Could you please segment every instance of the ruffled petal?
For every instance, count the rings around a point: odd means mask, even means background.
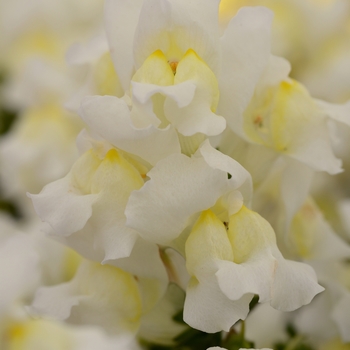
[[[187,106],[190,104],[194,97],[196,86],[192,81],[186,81],[180,84],[168,86],[163,86],[151,84],[143,84],[135,82],[132,83],[133,89],[133,96],[141,103],[145,104],[154,94],[160,93],[171,98],[176,104],[178,108],[182,108]]]
[[[180,153],[180,147],[176,131],[170,127],[160,130],[151,125],[144,129],[137,129],[132,124],[128,107],[124,101],[111,96],[96,96],[87,98],[82,102],[81,111],[81,115],[83,119],[90,127],[104,138],[117,147],[125,151],[136,155],[144,159],[153,165],[163,158],[174,153]]]
[[[217,283],[215,275],[212,275],[205,280],[199,283],[195,278],[191,279],[186,292],[186,297],[184,309],[184,320],[192,327],[208,333],[212,333],[224,330],[228,332],[233,324],[237,322],[240,319],[245,319],[249,311],[249,303],[254,295],[246,295],[239,300],[234,302],[228,299],[221,291]]]
[[[212,207],[221,196],[233,190],[240,190],[240,185],[249,196],[251,189],[251,180],[249,175],[239,164],[229,157],[221,154],[212,148],[209,143],[205,142],[197,153],[191,158],[181,155],[173,155],[159,162],[148,174],[151,179],[138,191],[132,193],[125,212],[127,217],[127,225],[138,230],[143,238],[161,244],[168,244],[180,235],[192,215]],[[226,171],[230,171],[231,178],[229,179]],[[200,156],[202,152],[205,157]]]
[[[198,151],[205,160],[210,167],[221,170],[229,174],[229,179],[228,184],[231,189],[238,189],[242,193],[245,204],[249,206],[253,193],[253,189],[252,180],[250,173],[239,163],[230,157],[213,148],[210,144],[208,140],[205,140]]]
[[[277,264],[271,294],[272,295],[271,306],[282,311],[292,311],[302,306],[310,303],[314,296],[325,290],[317,282],[317,277],[314,270],[309,265],[294,261],[284,259],[281,253],[277,250],[275,250],[274,255],[277,260]]]
[[[138,191],[132,193],[125,212],[127,217],[127,225],[138,230],[144,239],[166,245],[180,235],[192,215],[212,207],[223,194],[232,190],[226,172],[211,166],[201,157],[196,156],[189,158],[183,155],[172,155],[159,162],[148,174],[151,179]],[[233,164],[232,168],[237,166],[235,160],[231,160]],[[232,177],[235,178],[235,173],[231,173]],[[224,157],[225,162],[229,160]]]
[[[28,194],[29,198],[31,198],[36,212],[41,219],[49,223],[56,233],[67,236],[82,229],[92,215],[92,206],[96,201],[99,195],[95,194],[88,194],[84,195],[72,185],[71,174],[68,174],[66,177],[46,185],[40,193],[36,195],[32,194]]]

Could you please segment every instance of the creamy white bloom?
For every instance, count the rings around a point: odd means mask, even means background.
[[[327,115],[334,116],[331,109],[320,108],[320,104],[313,100],[306,89],[299,83],[288,78],[288,63],[276,57],[272,57],[256,88],[252,99],[246,109],[239,114],[232,114],[224,113],[225,117],[229,119],[229,124],[233,131],[250,143],[257,144],[271,149],[278,154],[293,158],[309,166],[317,171],[326,171],[332,174],[340,172],[341,163],[334,155],[332,151],[329,132],[327,128]]]
[[[254,293],[259,295],[259,302],[269,302],[274,308],[285,311],[290,311],[309,303],[315,295],[324,289],[317,284],[316,274],[308,265],[284,259],[277,247],[273,230],[267,222],[257,214],[248,210],[244,205],[238,213],[231,215],[227,224],[228,231],[214,213],[210,211],[204,212],[193,227],[186,244],[186,250],[187,268],[193,277],[189,285],[185,308],[185,317],[193,322],[198,322],[197,317],[193,315],[195,309],[200,307],[203,302],[198,296],[202,293],[202,299],[206,297],[203,290],[206,281],[211,275],[216,277],[210,282],[213,283],[217,279],[218,286],[224,295],[231,301],[237,301],[238,306],[247,297],[249,302]],[[209,304],[209,298],[205,307],[208,318],[216,312]],[[239,318],[237,314],[237,319],[232,317],[235,323]],[[207,326],[206,330],[215,331]],[[189,309],[186,314],[186,304]],[[220,318],[219,314],[215,317]]]
[[[335,157],[332,148],[332,134],[328,127],[329,120],[336,120],[342,123],[348,124],[350,116],[348,103],[343,105],[334,105],[313,99],[302,85],[288,77],[290,66],[287,61],[271,55],[270,61],[262,75],[251,100],[245,111],[226,116],[231,127],[235,134],[227,131],[220,145],[220,149],[242,163],[250,172],[259,197],[259,192],[263,193],[261,204],[262,211],[266,207],[263,203],[268,196],[278,194],[280,204],[278,208],[281,212],[279,220],[283,230],[288,231],[291,220],[305,200],[309,191],[314,171],[325,171],[331,174],[335,174],[341,171],[341,161]]]
[[[150,1],[138,2],[142,9],[129,9],[129,14],[123,9],[124,5],[122,1],[108,1],[106,9],[107,32],[112,50],[117,71],[120,76],[125,90],[127,91],[132,81],[133,113],[135,121],[139,119],[140,108],[142,121],[134,124],[143,126],[156,123],[156,126],[172,123],[181,134],[189,136],[201,131],[206,134],[219,133],[225,128],[225,122],[223,118],[215,115],[211,110],[216,110],[218,95],[218,86],[213,70],[217,69],[219,41],[217,22],[218,3],[214,1],[198,4],[201,10],[197,10],[198,6],[177,1]],[[120,45],[121,27],[115,25],[114,15],[118,10],[122,16],[136,17],[139,11],[139,17],[137,22],[133,21],[122,29],[134,36],[134,40],[123,46],[123,54],[119,55],[114,49]],[[147,112],[152,106],[152,95],[154,108],[160,108],[164,104],[165,119],[159,114],[154,116],[153,111]],[[130,74],[134,70],[135,74],[123,79],[119,71],[126,71]],[[165,96],[165,100],[155,96],[160,93]],[[128,55],[129,62],[125,62]],[[133,45],[133,54],[131,50]]]
[[[31,195],[36,211],[43,220],[49,223],[56,233],[63,236],[85,236],[84,240],[88,240],[92,243],[87,250],[95,253],[90,253],[94,259],[100,257],[101,261],[129,256],[138,234],[133,230],[125,227],[124,209],[132,190],[141,188],[143,184],[143,179],[138,169],[125,159],[120,151],[111,149],[103,155],[92,149],[82,155],[75,164],[67,176],[44,187],[43,191],[37,195]]]
[[[147,308],[151,308],[165,292],[168,280],[167,274],[156,245],[140,238],[136,230],[126,227],[125,207],[131,192],[142,187],[146,176],[147,168],[130,155],[120,150],[111,147],[106,143],[95,141],[95,149],[89,149],[77,161],[67,176],[44,187],[41,193],[37,195],[31,195],[35,209],[42,220],[51,226],[48,234],[56,236],[58,240],[74,249],[86,258],[96,261],[111,264],[138,276],[140,283],[145,293],[149,293],[150,297]],[[91,140],[87,145],[91,148]],[[81,139],[80,144],[85,140]]]
[[[292,310],[310,302],[314,295],[322,291],[316,280],[316,276],[309,266],[284,259],[277,247],[273,230],[269,224],[257,214],[250,211],[243,205],[243,198],[249,198],[250,175],[238,163],[217,151],[206,141],[191,159],[183,155],[169,157],[160,162],[148,173],[150,180],[139,190],[132,193],[126,209],[127,224],[138,230],[143,238],[159,244],[174,246],[185,255],[187,268],[191,278],[186,293],[184,320],[192,326],[207,332],[226,331],[240,318],[244,319],[249,311],[248,305],[254,294],[259,294],[261,302],[270,302],[272,306],[286,311]],[[209,302],[215,298],[216,303]],[[229,180],[227,174],[232,175]]]
[[[59,320],[64,320],[69,323],[73,324],[96,325],[103,327],[105,331],[112,335],[136,332],[139,326],[140,319],[142,312],[142,298],[138,284],[134,276],[118,268],[107,265],[103,266],[94,262],[85,261],[80,266],[74,278],[69,282],[55,286],[39,288],[36,295],[30,310],[31,314],[44,316]]]
[[[175,128],[178,133],[183,153],[193,154],[206,136],[219,134],[226,128],[226,121],[215,112],[227,99],[236,98],[237,108],[243,109],[253,93],[255,85],[269,55],[269,28],[272,16],[266,8],[246,9],[236,17],[221,39],[218,21],[218,1],[204,1],[197,2],[148,0],[135,2],[131,5],[119,0],[111,0],[106,3],[106,14],[107,33],[113,60],[124,91],[131,96],[132,102],[131,117],[135,126],[145,128],[151,125],[161,129],[168,126]],[[246,49],[243,44],[248,42],[250,46]],[[242,98],[242,90],[245,94]]]

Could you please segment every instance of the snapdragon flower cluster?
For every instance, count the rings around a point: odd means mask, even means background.
[[[203,0],[111,0],[67,3],[51,0],[44,6],[37,0],[30,15],[26,14],[30,37],[22,44],[20,28],[6,27],[13,35],[0,43],[16,61],[4,58],[3,67],[9,74],[3,85],[4,108],[21,110],[14,125],[0,140],[1,184],[5,196],[15,202],[26,219],[14,221],[4,214],[0,221],[0,277],[0,344],[7,350],[67,349],[72,350],[107,349],[221,349],[234,350],[251,348],[345,350],[350,340],[350,221],[350,206],[338,176],[349,155],[346,148],[350,124],[350,102],[335,103],[314,98],[300,80],[306,70],[299,67],[300,57],[287,57],[293,44],[288,35],[275,39],[279,20],[287,7],[307,17],[319,5],[286,0],[278,4],[267,0],[262,8],[253,1]],[[332,16],[343,16],[345,6],[341,0],[332,2]],[[59,30],[59,20],[50,22],[50,16],[66,23],[71,38]],[[63,63],[63,50],[77,38],[82,41],[70,45]],[[292,67],[287,58],[298,68],[297,74],[291,76]],[[104,5],[104,16],[94,16]],[[4,0],[0,3],[11,14]],[[80,15],[75,19],[71,7]]]

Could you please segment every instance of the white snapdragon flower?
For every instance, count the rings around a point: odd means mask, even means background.
[[[94,147],[85,151],[65,177],[48,185],[38,195],[31,195],[35,209],[42,220],[49,224],[53,230],[52,234],[61,237],[62,241],[78,251],[83,256],[96,261],[105,262],[130,257],[130,268],[134,273],[134,269],[142,270],[147,275],[154,275],[164,280],[165,274],[156,246],[148,243],[139,238],[136,231],[125,226],[126,219],[124,211],[131,192],[142,187],[146,176],[147,167],[125,152],[112,148],[106,143],[96,141]],[[81,147],[92,146],[91,140],[80,139],[81,143],[88,143]],[[136,264],[133,259],[145,259],[143,263]],[[120,260],[119,264],[124,264],[125,260]],[[148,253],[151,258],[146,259]],[[148,273],[145,266],[149,267]],[[132,255],[133,247],[135,250]]]
[[[176,247],[186,258],[187,269],[191,277],[186,293],[184,320],[193,327],[209,332],[227,330],[240,318],[244,319],[249,311],[248,305],[254,294],[259,294],[261,303],[269,301],[275,308],[290,311],[310,302],[314,295],[323,290],[317,283],[315,274],[309,266],[284,259],[277,247],[273,230],[266,221],[243,205],[243,198],[249,202],[250,188],[250,176],[240,165],[230,158],[213,149],[206,141],[193,157],[189,158],[184,155],[173,155],[159,162],[148,174],[150,180],[139,190],[132,193],[126,208],[127,224],[138,230],[143,238],[159,244]],[[216,304],[209,301],[216,300]],[[227,174],[232,176],[229,180]]]
[[[137,231],[126,226],[125,208],[131,192],[142,187],[146,176],[147,168],[130,154],[110,147],[109,143],[87,139],[82,136],[79,140],[82,149],[87,148],[65,177],[48,185],[37,195],[31,195],[35,210],[43,221],[49,225],[48,233],[55,236],[58,240],[74,249],[86,258],[96,261],[111,264],[138,276],[140,284],[145,293],[153,294],[148,307],[152,307],[165,292],[168,281],[168,277],[157,246],[140,238]]]
[[[333,117],[339,120],[343,117],[345,119],[346,107],[336,107],[332,110],[332,105],[313,100],[306,89],[300,83],[288,78],[290,67],[287,61],[272,56],[269,63],[256,88],[253,98],[242,113],[238,114],[226,113],[231,129],[242,138],[250,143],[262,146],[272,150],[278,155],[289,157],[307,165],[317,171],[326,171],[331,174],[335,174],[341,171],[341,161],[336,159],[332,151],[329,132],[327,128],[327,116]],[[236,99],[232,99],[232,105]],[[336,113],[337,108],[341,110]]]
[[[215,111],[233,95],[243,95],[241,91],[245,92],[242,103],[252,95],[256,83],[269,55],[269,29],[272,17],[270,12],[263,8],[242,10],[234,20],[221,39],[218,22],[218,1],[210,1],[190,3],[182,1],[161,1],[155,0],[139,1],[129,4],[125,1],[111,0],[106,2],[106,16],[107,34],[115,68],[125,92],[131,95],[132,103],[131,117],[135,126],[139,128],[146,128],[151,125],[161,129],[169,127],[176,129],[184,154],[193,154],[206,136],[218,135],[226,128],[226,121]],[[249,41],[249,49],[244,47]]]
[[[88,251],[96,252],[95,254],[91,253],[92,258],[100,257],[100,261],[114,259],[129,256],[137,237],[137,233],[131,229],[125,227],[125,217],[123,212],[130,194],[133,190],[141,188],[144,182],[139,171],[115,149],[111,149],[101,155],[97,150],[91,149],[83,154],[76,162],[67,176],[44,187],[40,194],[31,196],[35,209],[41,218],[50,224],[53,229],[57,234],[68,237],[72,235],[78,237],[82,235],[92,243],[87,245]],[[85,249],[81,246],[80,250]]]
[[[184,298],[184,292],[176,285],[170,284],[165,294],[158,302],[154,303],[156,289],[146,291],[142,284],[142,279],[118,268],[108,265],[102,265],[88,261],[84,261],[72,280],[66,283],[48,287],[42,287],[38,289],[33,302],[29,309],[32,315],[48,317],[52,319],[64,321],[69,324],[101,326],[110,336],[121,335],[135,335],[144,341],[154,342],[158,344],[169,345],[174,345],[174,338],[189,327],[175,322],[172,318],[182,310]]]
[[[152,124],[172,124],[187,137],[199,132],[218,134],[225,128],[225,122],[223,118],[215,115],[211,110],[216,110],[218,99],[218,86],[216,77],[212,70],[217,69],[219,42],[218,30],[216,20],[218,7],[216,2],[200,4],[201,11],[196,11],[197,5],[173,1],[139,1],[139,14],[137,22],[131,21],[126,29],[129,34],[134,36],[134,40],[129,43],[129,52],[127,47],[123,47],[123,56],[115,54],[115,60],[117,72],[122,69],[131,75],[125,79],[121,78],[123,86],[128,90],[132,81],[133,111],[135,125],[143,127]],[[126,16],[127,12],[122,10],[125,5],[120,1],[108,1],[107,6],[107,31],[112,49],[120,44],[120,35],[126,35],[116,28],[114,14],[120,12],[119,16]],[[161,115],[156,116],[152,111],[152,96],[158,100],[153,103],[153,109],[160,109],[164,103],[164,122],[160,119]],[[161,98],[154,95],[160,93],[168,98]],[[135,16],[136,6],[134,11],[129,16]],[[119,62],[123,59],[123,67]],[[130,61],[126,62],[126,55]]]
[[[318,100],[313,99],[302,85],[288,77],[290,66],[288,61],[271,55],[270,61],[255,90],[253,98],[242,113],[228,114],[228,122],[231,128],[236,134],[227,132],[220,146],[221,150],[241,162],[251,172],[257,191],[257,197],[261,196],[259,192],[267,195],[278,192],[281,202],[279,208],[283,212],[280,221],[284,231],[288,231],[291,220],[306,198],[309,191],[311,182],[315,171],[325,171],[331,174],[335,174],[341,171],[341,161],[335,157],[332,150],[331,135],[327,125],[330,119],[349,125],[349,116],[350,104],[334,105]],[[262,196],[261,203],[266,199]],[[234,98],[231,105],[234,107]]]
[[[131,274],[113,266],[105,265],[103,266],[97,263],[88,261],[84,261],[80,266],[76,274],[72,280],[66,283],[48,287],[42,287],[37,290],[32,306],[30,308],[31,314],[49,317],[56,320],[65,321],[72,324],[97,325],[103,327],[105,331],[112,335],[136,332],[139,326],[140,319],[142,312],[142,297],[137,280]]]

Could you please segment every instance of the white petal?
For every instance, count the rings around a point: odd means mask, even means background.
[[[42,220],[49,223],[58,234],[66,236],[78,231],[83,228],[92,214],[92,206],[99,196],[95,194],[84,195],[72,185],[70,172],[66,177],[46,185],[38,195],[28,194],[28,196],[32,199],[34,207],[37,213]]]
[[[163,244],[167,244],[180,235],[180,234],[186,226],[187,222],[191,215],[209,208],[214,205],[218,198],[224,193],[227,188],[227,174],[217,169],[213,169],[205,162],[203,158],[189,158],[183,155],[172,155],[159,162],[148,174],[151,179],[138,191],[133,192],[130,197],[125,213],[127,217],[127,225],[138,230],[144,239]]]
[[[168,86],[164,86],[149,84],[134,82],[132,82],[133,91],[133,97],[137,98],[138,101],[144,104],[156,93],[160,93],[164,95],[172,98],[176,103],[179,108],[183,107],[188,106],[193,99],[196,88],[196,86],[193,82],[189,81],[184,83]]]
[[[226,128],[226,120],[222,117],[212,112],[210,108],[210,100],[206,101],[207,95],[197,88],[193,99],[189,105],[184,108],[180,108],[173,100],[168,98],[165,102],[164,109],[166,116],[178,131],[185,136],[191,136],[197,133],[201,133],[210,136],[214,136],[219,134]],[[183,84],[173,85],[178,86]]]
[[[160,255],[158,246],[152,243],[147,242],[140,238],[138,238],[129,257],[108,261],[108,264],[118,267],[138,277],[140,288],[142,292],[143,304],[143,310],[146,312],[154,307],[154,306],[164,294],[168,285],[168,276]]]
[[[325,171],[332,175],[342,172],[342,161],[336,158],[332,150],[329,133],[326,122],[326,118],[316,123],[314,122],[309,125],[305,124],[303,131],[296,143],[293,146],[293,152],[289,153],[290,156],[311,167],[317,171]]]
[[[138,238],[135,243],[134,247],[130,256],[125,258],[121,258],[116,260],[107,260],[102,263],[107,263],[120,268],[130,273],[144,278],[160,280],[167,281],[168,279],[164,265],[160,257],[159,250],[158,246],[152,243],[150,243],[140,238]]]
[[[138,129],[133,126],[130,117],[129,109],[124,101],[112,96],[95,96],[86,98],[82,103],[81,110],[81,115],[83,119],[90,127],[104,138],[117,147],[128,152],[139,156],[153,165],[163,158],[174,153],[180,153],[180,147],[176,131],[170,127],[162,130],[156,128],[152,125],[144,129]]]
[[[229,125],[235,132],[244,138],[243,127],[243,113],[252,97],[257,83],[260,77],[267,65],[270,57],[270,30],[272,19],[272,12],[266,8],[260,7],[242,8],[230,22],[222,38],[222,66],[219,81],[220,91],[221,95],[218,110],[218,112],[226,118]]]
[[[29,310],[32,315],[45,315],[56,320],[62,321],[68,319],[71,313],[72,307],[79,305],[79,302],[84,299],[89,299],[89,297],[80,295],[74,295],[72,283],[71,282],[63,284],[52,287],[41,287],[37,290],[34,301],[28,310]]]
[[[266,302],[270,300],[270,287],[273,277],[273,271],[276,265],[276,261],[273,256],[268,254],[267,252],[262,256],[257,256],[245,263],[237,264],[227,261],[221,261],[219,270],[216,274],[220,288],[227,298],[234,301],[238,300],[248,293],[259,295],[259,302]]]
[[[260,302],[265,302],[271,299],[270,287],[273,280],[274,272],[277,262],[271,251],[276,244],[273,230],[269,223],[256,213],[243,206],[240,211],[229,217],[227,234],[232,248],[234,260],[228,261],[220,261],[217,275],[220,288],[229,299],[234,300],[238,300],[246,293],[258,294]]]
[[[261,86],[276,86],[282,81],[287,79],[291,70],[291,64],[287,60],[282,57],[275,56],[270,54],[269,63],[262,75],[258,84],[258,88]]]
[[[135,63],[137,70],[149,56],[158,49],[165,53],[168,49],[170,44],[169,41],[169,34],[167,29],[171,29],[171,6],[169,1],[147,0],[142,2],[143,3],[139,19],[135,33],[133,45]]]
[[[130,82],[134,69],[133,54],[133,40],[140,13],[143,0],[135,0],[131,1],[123,0],[107,0],[105,6],[105,15],[106,31],[113,60],[118,76],[125,91],[129,90]]]
[[[314,296],[324,290],[317,282],[317,278],[315,272],[309,265],[302,263],[284,259],[279,251],[275,250],[274,255],[278,261],[272,288],[272,295],[271,306],[279,310],[286,311],[292,311],[302,306],[310,303]]]
[[[217,283],[214,275],[206,280],[199,283],[194,279],[191,280],[187,289],[184,310],[184,320],[192,327],[208,333],[212,333],[224,330],[228,332],[233,324],[240,319],[245,319],[249,311],[249,303],[253,295],[246,295],[241,299],[234,302],[228,299],[221,291]]]
[[[230,157],[220,152],[215,149],[210,145],[209,141],[205,141],[202,145],[198,151],[203,157],[207,163],[209,165],[214,169],[218,169],[226,172],[231,175],[231,177],[228,182],[231,189],[238,189],[243,194],[244,202],[249,204],[252,197],[252,179],[250,173],[242,166],[236,161]]]
[[[218,17],[218,1],[201,1],[197,0],[189,2],[182,0],[172,1],[148,0],[144,2],[135,36],[134,52],[135,54],[136,68],[140,67],[147,57],[155,51],[159,49],[166,53],[170,50],[172,45],[176,47],[180,50],[180,55],[185,53],[188,49],[192,49],[215,71],[217,68],[219,59],[218,54],[219,50],[218,29],[217,19]]]
[[[330,103],[320,100],[315,100],[317,104],[325,115],[330,118],[337,121],[347,125],[350,126],[350,101],[341,105],[342,104],[334,104]]]
[[[103,327],[108,334],[122,334],[126,332],[132,332],[136,331],[139,325],[139,319],[141,315],[141,298],[137,282],[133,276],[117,268],[108,265],[102,266],[96,263],[86,261],[81,264],[77,273],[69,283],[50,287],[42,287],[38,291],[30,311],[35,314],[62,320],[72,324],[89,325],[95,325]]]

